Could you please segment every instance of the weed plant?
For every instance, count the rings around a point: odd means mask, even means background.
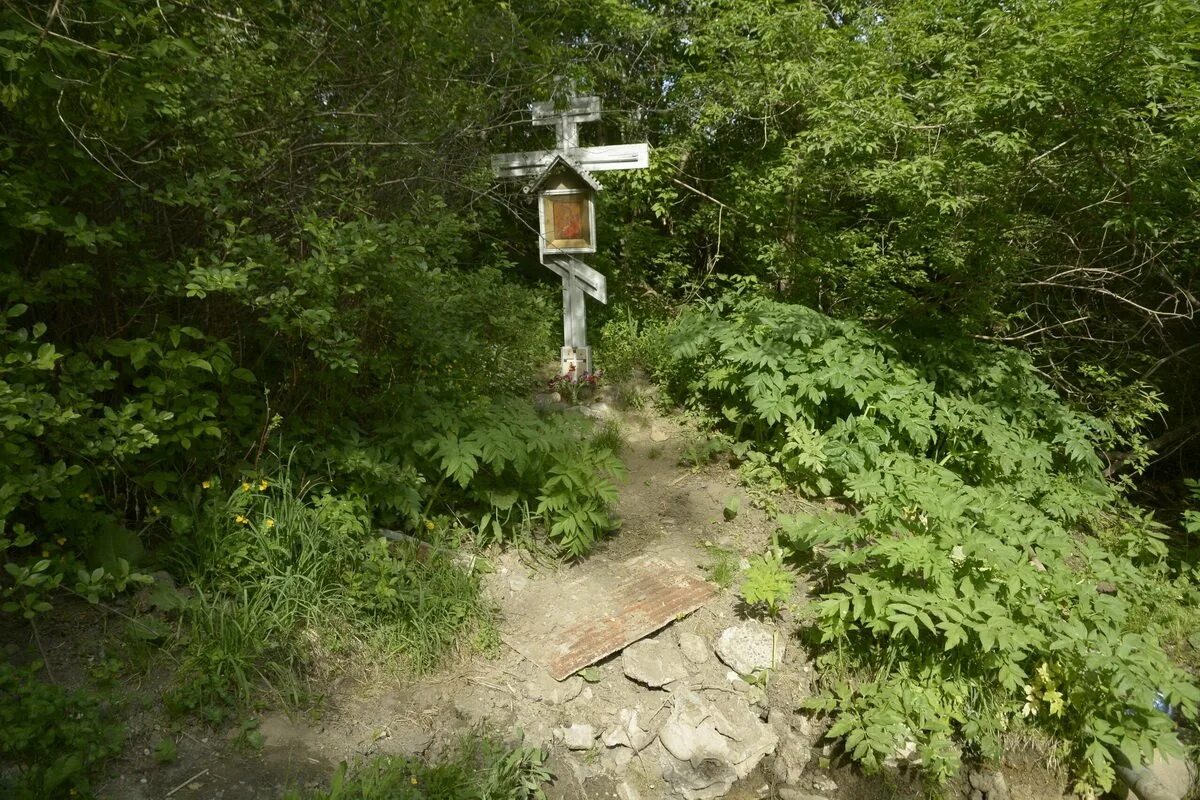
[[[765,609],[769,616],[777,617],[793,595],[796,577],[784,563],[782,550],[775,547],[772,551],[751,558],[740,591],[743,600],[751,607],[759,606]]]
[[[686,399],[716,415],[746,461],[811,494],[840,496],[855,512],[783,519],[781,541],[791,559],[810,563],[820,594],[809,633],[821,654],[828,690],[811,705],[836,717],[830,735],[844,738],[848,753],[873,769],[910,742],[916,742],[923,771],[938,784],[950,779],[963,756],[996,759],[1006,731],[1024,721],[1056,741],[1079,780],[1079,789],[1112,787],[1114,752],[1136,763],[1149,761],[1154,751],[1179,752],[1174,721],[1160,709],[1164,701],[1184,719],[1194,719],[1200,695],[1193,681],[1164,652],[1167,618],[1192,619],[1198,600],[1191,577],[1172,568],[1162,527],[1128,507],[1103,480],[1093,442],[1110,434],[1101,421],[1066,407],[1023,354],[1004,348],[942,341],[936,349],[912,347],[808,309],[734,293],[683,320],[676,351]]]
[[[675,363],[671,351],[671,338],[675,325],[674,319],[638,319],[629,307],[622,309],[611,319],[602,326],[599,335],[600,345],[597,349],[600,365],[608,379],[615,382],[625,382],[631,378],[636,368],[644,369],[655,381],[667,381],[673,372]]]
[[[349,769],[344,762],[335,774],[328,791],[304,794],[293,792],[286,794],[284,800],[542,800],[545,796],[542,788],[552,777],[545,765],[545,752],[535,748],[509,748],[487,735],[464,739],[455,751],[439,763],[427,764],[403,757],[383,756]]]
[[[724,589],[731,588],[738,574],[738,556],[734,551],[714,545],[709,545],[707,548],[710,560],[706,568],[709,580]]]
[[[625,438],[620,425],[616,420],[609,419],[598,425],[592,435],[591,442],[596,448],[619,456],[625,447]]]

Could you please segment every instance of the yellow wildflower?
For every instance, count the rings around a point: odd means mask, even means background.
[[[265,526],[269,529],[275,527],[275,521],[269,518],[265,520]]]
[[[245,492],[251,491],[252,487],[251,483],[247,482],[243,482],[241,489]]]
[[[410,784],[415,786],[418,782],[418,780],[415,776],[411,776],[413,777],[410,777]]]
[[[211,481],[207,480],[201,482],[201,487],[206,490],[211,488]]]
[[[153,514],[157,514],[156,515],[160,513],[160,508],[157,506],[152,506],[151,510]]]
[[[260,481],[259,488],[260,491],[264,491],[268,488],[269,484],[265,479]]]
[[[425,526],[427,530],[432,531],[435,526],[432,520],[425,520]]]
[[[62,545],[64,545],[66,540],[65,537],[58,537],[56,540],[57,544]]]
[[[240,513],[235,516],[235,521],[239,524],[245,525],[249,523],[249,519]]]

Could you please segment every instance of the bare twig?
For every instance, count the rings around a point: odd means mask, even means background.
[[[58,684],[50,664],[47,654],[40,637],[37,624],[35,619],[31,619],[30,622],[34,637],[39,650],[46,673],[52,683]]]
[[[170,798],[189,784],[198,778],[210,772],[208,768],[204,769],[190,777],[170,791],[165,796],[165,798]]]
[[[743,213],[693,186],[682,181],[672,176],[671,181],[703,198],[708,200],[729,211],[745,219],[749,219],[749,217]]]

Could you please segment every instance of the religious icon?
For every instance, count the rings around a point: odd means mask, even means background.
[[[595,244],[592,238],[592,199],[587,191],[561,189],[543,194],[543,228],[546,247],[550,249],[577,252],[584,251],[589,252],[594,251]]]
[[[553,200],[554,238],[558,240],[581,239],[583,221],[583,209],[579,197]]]

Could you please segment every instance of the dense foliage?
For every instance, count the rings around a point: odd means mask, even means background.
[[[784,520],[781,543],[819,575],[820,598],[812,622],[827,676],[846,675],[814,707],[837,714],[832,730],[855,758],[873,769],[914,741],[924,771],[941,782],[956,773],[963,745],[975,755],[999,759],[1004,734],[1023,718],[1060,742],[1084,783],[1110,788],[1116,751],[1138,764],[1157,750],[1178,751],[1174,722],[1161,710],[1162,701],[1195,719],[1200,689],[1163,651],[1164,630],[1152,618],[1180,600],[1167,564],[1162,527],[1118,504],[1116,493],[1104,483],[1092,442],[1104,433],[1104,423],[1066,407],[1021,353],[999,346],[969,344],[932,350],[917,342],[887,337],[798,306],[741,293],[682,320],[677,353],[690,380],[682,391],[716,416],[751,481],[777,479],[816,495],[843,497],[853,511]],[[782,570],[761,562],[748,601],[775,597],[769,580]],[[1200,591],[1185,575],[1183,604],[1195,617]]]
[[[623,178],[621,252],[610,268],[624,280],[613,296],[652,310],[672,295],[694,297],[713,273],[755,274],[786,298],[838,316],[931,337],[969,335],[1037,349],[1036,363],[1063,389],[1118,428],[1104,448],[1112,472],[1134,467],[1142,415],[1157,412],[1156,392],[1165,392],[1167,414],[1149,428],[1163,459],[1200,440],[1196,349],[1200,188],[1196,182],[1200,136],[1200,20],[1192,0],[1069,0],[1060,3],[951,0],[843,3],[723,0],[697,3],[607,4],[583,23],[601,81],[616,87],[621,108],[641,108],[636,120],[656,146],[651,173]]]
[[[441,513],[453,494],[434,495],[445,467],[473,498],[493,491],[488,528],[516,502],[532,502],[572,553],[582,552],[606,522],[607,490],[579,506],[553,489],[595,465],[569,457],[579,447],[527,414],[443,434],[430,461],[418,445],[462,406],[526,387],[552,346],[553,294],[526,286],[483,230],[496,224],[499,207],[478,201],[488,187],[476,168],[486,145],[477,135],[504,115],[509,91],[527,100],[524,75],[537,73],[535,52],[522,52],[521,22],[484,4],[421,9],[341,3],[319,8],[292,3],[172,5],[131,1],[57,5],[11,4],[0,14],[3,30],[2,217],[0,406],[6,431],[0,499],[9,606],[31,613],[47,608],[45,589],[61,583],[89,595],[124,585],[122,573],[156,537],[172,538],[164,509],[205,480],[258,469],[265,452],[303,442],[296,459],[359,494],[376,522],[418,530],[424,512]],[[508,463],[528,488],[467,486],[474,471],[445,437],[489,447],[486,464],[499,470],[497,432],[535,449],[555,464]]]
[[[1194,715],[1196,689],[1171,661],[1196,663],[1196,575],[1180,556],[1200,532],[1195,460],[1200,434],[1197,303],[1200,286],[1200,17],[1192,0],[806,2],[802,0],[566,0],[386,2],[11,0],[0,12],[0,609],[36,622],[66,592],[99,602],[164,565],[190,586],[154,595],[183,624],[148,636],[183,648],[172,706],[220,720],[264,685],[295,699],[327,655],[368,649],[418,671],[490,627],[475,574],[452,557],[459,546],[546,540],[563,556],[580,557],[618,523],[612,516],[619,438],[531,410],[523,398],[556,350],[557,292],[537,265],[519,186],[495,187],[486,156],[545,145],[549,132],[526,125],[528,101],[596,92],[607,110],[583,140],[652,142],[651,170],[605,174],[597,265],[611,282],[597,362],[619,380],[639,366],[716,419],[751,485],[841,498],[851,513],[785,523],[778,548],[753,560],[743,591],[750,603],[780,614],[799,561],[817,572],[823,598],[811,623],[831,673],[847,678],[825,697],[853,756],[873,765],[915,740],[929,774],[944,779],[960,756],[995,755],[1007,730],[1029,724],[1063,744],[1084,783],[1107,785],[1114,749],[1134,760],[1172,739],[1156,698]],[[761,288],[709,304],[721,275],[754,276]],[[35,685],[28,696],[48,709],[74,708],[78,700]],[[1128,501],[1163,500],[1168,528]],[[107,749],[68,767],[79,787]],[[381,765],[380,786],[419,768]],[[5,671],[5,687],[33,680]],[[512,769],[536,776],[536,759]]]
[[[41,682],[39,674],[42,664],[21,668],[0,662],[0,754],[8,765],[0,777],[0,788],[5,796],[17,800],[37,800],[48,797],[92,797],[91,786],[96,772],[106,759],[121,751],[123,734],[121,727],[114,719],[113,710],[95,696],[83,691],[68,691],[59,686]]]
[[[498,124],[534,95],[553,38],[531,33],[535,19],[485,3],[254,3],[87,0],[52,4],[13,2],[0,9],[0,534],[2,608],[37,621],[65,590],[96,602],[149,580],[145,573],[164,565],[183,586],[155,588],[154,609],[183,624],[167,629],[156,616],[130,628],[140,637],[180,650],[168,706],[218,722],[266,691],[288,703],[304,699],[310,683],[356,653],[392,669],[425,671],[465,643],[490,641],[491,623],[474,570],[453,560],[458,545],[545,537],[565,555],[580,556],[616,524],[609,516],[617,461],[581,425],[543,417],[510,397],[528,392],[554,348],[556,292],[526,279],[497,234],[511,222],[481,167]]]

